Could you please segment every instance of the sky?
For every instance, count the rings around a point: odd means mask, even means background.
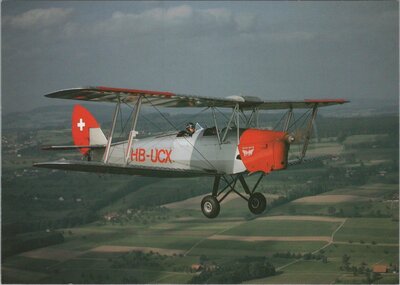
[[[105,86],[140,89],[147,89],[208,96],[223,97],[233,95],[257,96],[265,100],[300,100],[306,98],[346,98],[357,104],[364,102],[382,102],[398,105],[399,89],[399,9],[397,1],[336,2],[268,1],[245,2],[235,1],[208,2],[202,1],[195,2],[99,1],[2,1],[1,6],[1,59],[1,109],[3,114],[19,111],[27,111],[37,107],[62,103],[66,101],[45,98],[43,95],[61,89],[88,86]]]

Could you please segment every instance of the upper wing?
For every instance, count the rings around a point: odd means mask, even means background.
[[[216,175],[216,172],[209,170],[195,170],[179,169],[155,167],[139,166],[131,165],[125,166],[109,163],[106,164],[101,162],[74,160],[59,160],[59,161],[36,163],[33,165],[36,167],[65,170],[69,170],[87,172],[118,174],[136,175],[154,177],[185,177],[208,176],[212,176]]]
[[[302,101],[265,101],[260,104],[257,108],[260,109],[266,109],[264,110],[271,109],[298,109],[310,108],[313,107],[317,103],[318,107],[322,107],[340,104],[348,103],[350,101],[343,99],[306,99]]]
[[[120,101],[129,104],[135,104],[139,96],[144,96],[143,104],[166,107],[223,107],[232,108],[239,104],[241,109],[251,109],[255,108],[262,109],[278,109],[301,108],[310,108],[316,104],[319,106],[326,106],[346,103],[350,102],[343,99],[308,99],[301,101],[263,101],[257,97],[243,96],[231,96],[224,98],[217,98],[184,94],[177,94],[169,92],[116,88],[99,86],[99,87],[78,88],[61,90],[44,96],[51,98],[68,99],[98,102],[116,102]]]

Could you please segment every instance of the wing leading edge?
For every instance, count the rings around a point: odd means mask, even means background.
[[[232,108],[239,104],[240,109],[250,109],[257,108],[262,110],[295,109],[303,109],[310,108],[317,104],[320,107],[349,103],[344,99],[308,99],[301,101],[263,101],[257,97],[243,96],[231,96],[224,98],[217,98],[184,94],[177,94],[170,92],[166,92],[146,90],[116,88],[100,86],[101,87],[94,87],[67,89],[58,91],[45,95],[45,97],[62,99],[79,100],[95,102],[106,102],[117,103],[119,99],[122,103],[135,104],[139,96],[144,96],[145,100],[142,100],[142,104],[160,107],[170,107],[174,108],[181,107],[211,107]]]

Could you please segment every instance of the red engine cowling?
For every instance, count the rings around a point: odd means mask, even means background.
[[[263,171],[265,174],[275,170],[285,169],[287,166],[288,153],[290,144],[288,142],[287,138],[288,134],[285,132],[266,130],[248,129],[241,135],[238,147],[241,158],[245,166],[249,172]]]

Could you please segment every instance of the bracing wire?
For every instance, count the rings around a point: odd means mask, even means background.
[[[192,118],[195,118],[205,111],[209,109],[211,107],[206,107],[202,109],[197,113],[192,116]],[[180,122],[177,124],[180,125],[184,124],[187,120],[184,120]]]
[[[243,111],[241,111],[240,113],[239,111],[239,116],[242,120],[245,126],[246,124],[247,126],[247,118]]]
[[[283,114],[283,115],[273,128],[273,130],[277,130],[275,129],[279,126],[283,119],[286,115],[288,112],[288,111]]]
[[[217,108],[215,107],[214,109],[218,111],[226,120],[226,124],[227,123],[229,122],[229,118],[222,112]]]
[[[165,120],[167,122],[177,131],[179,130],[156,106],[145,96],[144,97],[150,104]],[[187,138],[183,137],[193,148],[193,149],[197,151],[204,160],[215,170],[217,170],[213,164],[195,147]]]
[[[299,123],[300,126],[304,125],[304,124],[307,120],[311,114],[312,113],[310,113],[312,109],[309,109],[301,115],[298,119],[295,119],[295,114],[293,111],[293,116],[294,122],[289,126],[288,130],[292,128],[294,126],[296,128],[298,122],[300,122],[301,119],[303,121],[302,122],[301,124]],[[302,145],[298,144],[298,149],[299,155],[301,152],[301,146]],[[305,115],[306,116],[303,120],[302,119]]]
[[[288,129],[291,129],[293,125],[294,127],[300,119],[303,119],[301,118],[305,116],[305,115],[310,113],[312,109],[309,109],[309,110],[305,112],[296,120],[295,119],[293,120],[294,122],[290,125]],[[293,114],[293,119],[294,117],[294,112]]]
[[[160,126],[156,124],[151,120],[149,119],[141,112],[140,114],[139,112],[139,117],[143,118],[145,120],[156,128],[160,131],[164,131]],[[132,109],[130,116],[128,119],[128,123],[131,118],[133,114],[134,108],[130,105],[124,102],[125,105]]]

